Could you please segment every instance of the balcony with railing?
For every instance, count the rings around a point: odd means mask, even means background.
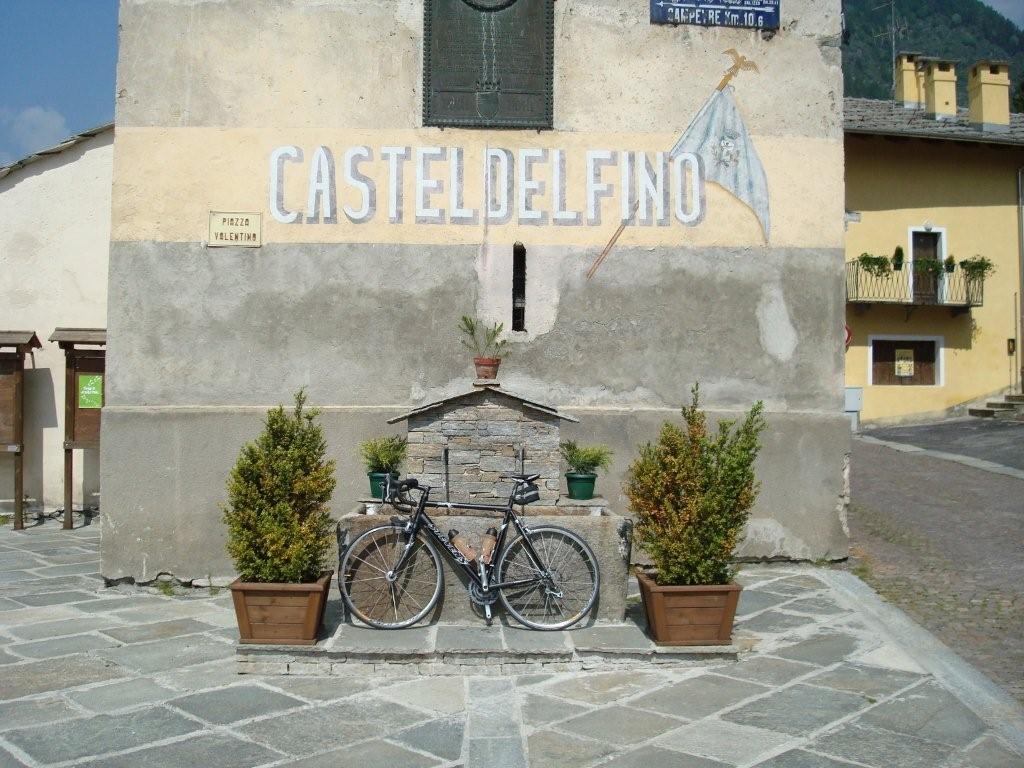
[[[927,268],[915,268],[912,261],[899,271],[893,270],[880,274],[873,274],[857,261],[846,262],[846,294],[848,303],[865,305],[878,304],[889,304],[909,306],[929,306],[948,307],[959,312],[982,306],[984,297],[984,277],[969,277],[960,267],[951,272],[942,271],[939,275]]]

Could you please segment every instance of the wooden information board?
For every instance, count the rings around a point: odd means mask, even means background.
[[[24,430],[24,359],[33,349],[41,348],[41,343],[33,331],[0,331],[0,453],[14,454],[14,529],[19,530],[24,528],[24,448],[23,444]]]
[[[65,379],[64,503],[64,529],[73,528],[73,451],[77,449],[98,448],[100,444],[101,415],[105,394],[105,351],[106,329],[57,328],[50,337],[50,341],[57,342],[64,351],[66,360]]]

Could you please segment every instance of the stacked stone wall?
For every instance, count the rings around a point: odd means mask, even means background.
[[[449,448],[448,478],[451,501],[491,500],[508,497],[512,484],[501,480],[501,474],[520,472],[518,451],[525,448],[525,472],[540,474],[541,500],[552,502],[557,501],[560,485],[559,418],[526,408],[513,398],[487,392],[459,400],[409,418],[409,445],[408,474],[437,490],[431,497],[443,499],[444,477],[443,450]]]

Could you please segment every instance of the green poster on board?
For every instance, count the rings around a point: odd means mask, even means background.
[[[78,407],[84,409],[98,409],[103,407],[103,376],[98,374],[80,374],[78,377]]]

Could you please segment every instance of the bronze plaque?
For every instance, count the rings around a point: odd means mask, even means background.
[[[552,85],[553,75],[554,0],[425,0],[424,59],[424,125],[543,129],[552,127],[553,113]]]

